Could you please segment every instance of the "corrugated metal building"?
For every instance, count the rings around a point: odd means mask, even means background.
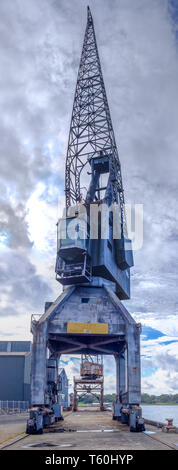
[[[62,395],[61,398],[61,404],[62,404],[64,408],[69,406],[68,393],[68,379],[64,368],[59,368],[59,376],[58,374],[59,388],[60,394]]]
[[[11,400],[30,401],[30,380],[31,358],[31,341],[0,341],[0,400]]]

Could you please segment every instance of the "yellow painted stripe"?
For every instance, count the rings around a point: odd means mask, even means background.
[[[107,334],[108,332],[108,324],[102,323],[82,323],[78,322],[72,323],[74,322],[68,322],[67,325],[67,333],[78,333],[97,334]]]

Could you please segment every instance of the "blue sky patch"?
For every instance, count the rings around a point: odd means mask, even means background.
[[[178,343],[178,340],[170,340],[162,342],[159,344],[164,345],[168,345],[174,343]]]
[[[147,340],[157,339],[163,336],[167,336],[164,334],[160,331],[156,329],[154,329],[148,326],[144,325],[142,327],[142,335],[145,336],[146,341]]]
[[[158,367],[154,368],[147,368],[143,369],[141,374],[144,378],[152,376],[158,369]]]
[[[7,245],[8,245],[8,244],[10,237],[8,233],[2,232],[0,234],[0,244]]]

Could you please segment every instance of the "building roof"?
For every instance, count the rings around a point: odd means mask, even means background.
[[[23,352],[11,352],[3,351],[5,352],[0,351],[0,356],[6,356],[4,357],[11,356],[9,357],[16,356],[26,356],[30,354],[30,351],[26,352],[25,351]]]
[[[64,368],[59,368],[58,371],[58,375],[62,375],[60,374],[63,373],[66,375],[67,378],[67,376],[66,372]]]
[[[0,341],[0,352],[15,353],[19,353],[30,352],[31,348],[31,342],[29,341]]]

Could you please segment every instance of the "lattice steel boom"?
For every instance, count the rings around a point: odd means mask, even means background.
[[[78,75],[73,107],[66,161],[66,175],[65,180],[66,202],[66,207],[81,201],[81,178],[83,169],[93,157],[104,155],[109,155],[109,174],[104,199],[110,203],[120,201],[121,209],[121,213],[124,214],[124,197],[121,172],[121,167],[117,148],[109,109],[101,67],[96,40],[92,15],[88,6],[88,17]],[[95,199],[98,197],[95,192]],[[99,187],[96,192],[99,192]]]
[[[96,40],[92,16],[88,6],[87,23],[79,68],[71,121],[66,161],[65,189],[66,195],[66,215],[58,222],[58,242],[56,268],[57,280],[64,285],[79,283],[92,282],[92,275],[116,282],[119,299],[129,298],[130,292],[130,269],[133,265],[132,251],[130,247],[130,241],[127,236],[126,223],[124,215],[124,196],[121,172],[121,167],[117,148],[105,89]],[[108,224],[108,233],[101,236],[99,230],[97,240],[92,235],[92,229],[98,217],[98,224],[102,225],[99,219],[100,216],[95,214],[95,221],[91,216],[94,204],[98,206],[98,211],[104,213],[106,206],[109,216],[103,225]],[[87,212],[87,223],[86,236],[77,238],[78,225],[77,214],[79,205],[83,205]],[[114,229],[114,219],[120,233],[119,237],[113,237]],[[118,211],[117,220],[112,218],[111,212],[116,205]],[[70,224],[73,229],[73,240],[69,235],[68,228]],[[76,212],[71,215],[71,210],[76,207]],[[71,218],[76,216],[76,222]],[[86,191],[84,197],[82,191]]]

